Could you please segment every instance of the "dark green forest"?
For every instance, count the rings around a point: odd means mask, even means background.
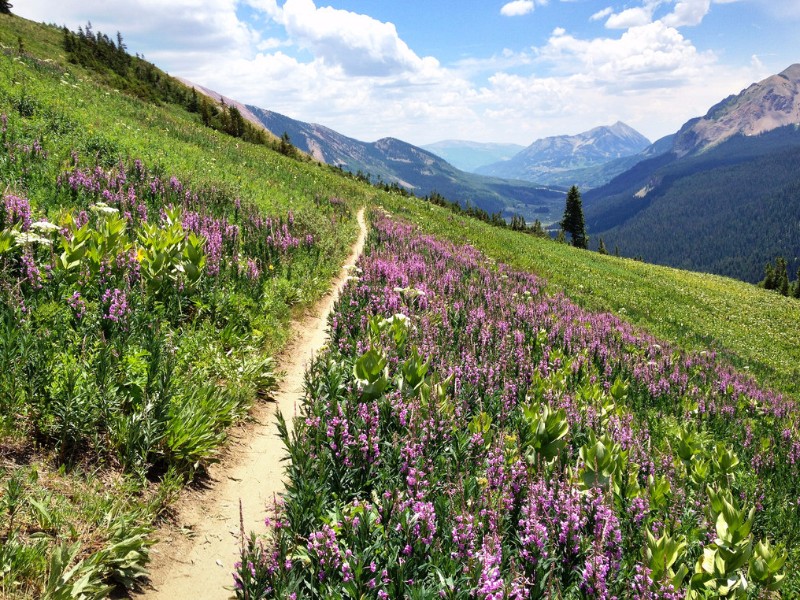
[[[625,256],[640,258],[648,262],[729,276],[755,283],[764,279],[765,264],[779,256],[786,257],[789,274],[795,274],[800,263],[800,135],[794,127],[786,127],[755,138],[738,136],[714,149],[697,156],[676,160],[674,155],[665,155],[645,162],[598,190],[588,191],[585,206],[587,226],[595,247],[600,235],[609,247],[619,246]],[[652,189],[642,198],[635,198],[634,194],[646,186]]]

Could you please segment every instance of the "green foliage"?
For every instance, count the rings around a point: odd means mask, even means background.
[[[139,247],[137,251],[137,257],[140,263],[141,273],[149,292],[157,299],[164,300],[168,289],[172,293],[180,285],[188,295],[199,284],[206,261],[204,250],[205,240],[193,232],[184,230],[181,221],[181,210],[177,208],[165,210],[166,219],[163,224],[150,223],[144,224],[138,234]]]
[[[149,528],[130,524],[125,520],[114,519],[106,546],[88,558],[76,560],[80,550],[80,542],[70,544],[63,542],[54,548],[50,556],[42,596],[43,600],[71,600],[75,598],[82,598],[88,600],[103,600],[115,587],[106,583],[110,580],[118,583],[127,588],[131,588],[146,575],[145,566],[149,560],[149,547],[153,542],[148,539]]]
[[[548,405],[544,404],[537,408],[530,405],[523,407],[523,413],[528,424],[530,432],[531,448],[539,460],[550,461],[557,458],[566,445],[566,436],[570,432],[565,409],[552,410]]]
[[[353,371],[357,381],[362,385],[362,398],[366,401],[370,401],[379,397],[385,389],[388,383],[388,379],[385,372],[387,363],[386,359],[377,350],[373,348],[361,356],[355,363]]]
[[[646,534],[645,558],[650,569],[653,581],[661,582],[665,580],[676,589],[681,589],[685,578],[689,571],[684,561],[687,545],[686,540],[679,536],[674,537],[665,532],[658,539],[647,529]],[[672,569],[676,562],[680,565],[677,569]]]
[[[776,591],[781,588],[785,575],[782,571],[787,558],[787,554],[786,550],[781,548],[772,546],[768,540],[763,540],[756,543],[753,555],[748,568],[748,578],[765,589],[771,591]]]
[[[581,196],[577,187],[573,185],[567,194],[564,213],[560,225],[561,229],[565,232],[570,234],[572,245],[577,248],[584,249],[588,248],[588,239],[586,235],[586,230],[583,212]]]

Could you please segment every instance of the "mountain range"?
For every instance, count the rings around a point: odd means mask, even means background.
[[[607,179],[597,175],[597,170],[615,159],[625,158],[638,154],[650,145],[650,141],[636,130],[621,122],[608,126],[600,126],[576,135],[565,135],[548,137],[537,140],[510,159],[483,166],[476,169],[477,174],[539,182],[543,184],[565,186],[576,184],[585,186],[587,178],[591,184],[600,181],[604,183]]]
[[[800,94],[800,64],[794,64],[779,74],[771,76],[716,104],[704,116],[688,121],[677,133],[645,151],[650,155],[599,188],[587,191],[583,198],[587,229],[596,241],[602,236],[607,247],[619,246],[623,254],[681,268],[718,273],[756,282],[763,276],[765,263],[782,254],[788,261],[792,276],[800,263]]]
[[[546,224],[558,220],[563,209],[564,190],[523,181],[512,181],[478,175],[461,171],[442,158],[426,150],[394,138],[385,138],[372,142],[364,142],[344,135],[322,125],[299,121],[278,113],[247,104],[247,111],[272,133],[281,137],[285,132],[294,146],[318,160],[353,173],[369,176],[372,181],[398,185],[419,196],[429,195],[435,192],[463,206],[475,206],[491,214],[499,213],[505,217],[520,215],[531,221],[538,219]]]
[[[676,132],[653,143],[622,121],[575,135],[554,136],[538,140],[506,159],[515,146],[449,140],[421,148],[391,137],[363,143],[321,125],[306,123],[254,106],[237,104],[244,116],[259,123],[278,136],[286,132],[294,145],[319,161],[370,177],[374,182],[397,184],[420,196],[436,192],[451,200],[505,216],[522,215],[529,222],[536,218],[549,225],[560,220],[566,186],[576,184],[583,190],[586,226],[595,246],[602,237],[608,248],[618,247],[623,255],[687,269],[717,273],[751,281],[762,278],[765,263],[783,254],[793,272],[800,264],[800,123],[800,65],[794,65],[721,101],[701,117],[691,119]],[[471,173],[459,169],[431,150],[453,157],[462,165],[492,154],[502,158]]]

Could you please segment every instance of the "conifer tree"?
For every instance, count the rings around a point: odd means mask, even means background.
[[[797,278],[794,285],[792,292],[792,296],[795,298],[800,298],[800,268],[798,268],[797,274]]]
[[[187,110],[190,112],[195,113],[199,112],[200,108],[200,103],[198,95],[196,89],[192,87],[190,96],[187,105]]]
[[[295,148],[291,142],[289,134],[285,131],[282,135],[279,144],[278,151],[285,156],[294,157],[296,153]]]
[[[202,96],[200,100],[200,111],[202,123],[206,126],[210,126],[211,122],[211,108],[205,96]]]
[[[12,4],[6,0],[0,0],[0,14],[11,14],[11,8],[13,8],[13,4]]]
[[[572,245],[575,247],[585,249],[588,247],[588,238],[586,237],[585,224],[582,208],[582,202],[580,193],[577,187],[573,185],[570,189],[567,195],[564,214],[560,225],[563,230],[571,235]]]
[[[772,264],[768,262],[765,266],[765,277],[762,283],[763,288],[767,290],[772,290],[776,289],[776,277],[774,268]]]
[[[789,287],[787,267],[787,263],[784,257],[777,257],[775,265],[775,289],[784,296],[788,296],[789,292]]]
[[[598,253],[605,255],[609,254],[608,253],[608,252],[603,239],[599,237]]]

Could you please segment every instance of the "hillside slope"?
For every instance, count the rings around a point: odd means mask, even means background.
[[[3,544],[0,589],[15,598],[43,598],[46,572],[63,598],[91,585],[96,597],[107,595],[105,584],[135,586],[148,559],[152,522],[163,516],[183,485],[199,478],[217,455],[227,427],[245,415],[249,404],[269,395],[277,376],[270,358],[286,345],[290,319],[325,293],[355,234],[354,208],[363,204],[381,205],[420,224],[424,231],[481,248],[491,261],[503,261],[547,278],[549,292],[564,292],[593,309],[609,309],[669,340],[698,349],[712,348],[775,388],[798,395],[800,347],[795,334],[800,304],[739,282],[597,255],[485,224],[419,200],[376,189],[321,164],[295,160],[204,126],[200,116],[174,103],[148,101],[106,85],[96,72],[68,62],[61,30],[0,15],[0,109],[4,152],[0,165],[4,183],[0,228],[0,442]],[[160,271],[167,260],[177,268]],[[16,51],[21,36],[26,52]]]
[[[754,282],[762,279],[765,264],[780,255],[789,259],[791,275],[796,272],[800,253],[800,232],[794,224],[800,216],[800,172],[796,169],[800,155],[800,133],[794,125],[753,137],[735,136],[700,154],[677,159],[674,152],[640,163],[602,188],[587,192],[585,196],[585,212],[587,228],[593,238],[603,237],[609,248],[618,245],[626,256],[639,256],[648,261],[693,270],[711,272]]]
[[[543,276],[551,293],[563,292],[584,307],[612,312],[660,337],[677,342],[683,347],[699,350],[714,349],[737,367],[749,370],[765,384],[800,398],[800,342],[796,334],[796,324],[800,318],[800,302],[734,279],[648,264],[639,261],[575,249],[570,246],[508,230],[501,230],[471,219],[453,216],[438,207],[414,204],[391,196],[384,205],[402,214],[428,232],[456,242],[466,240],[493,260]]]

